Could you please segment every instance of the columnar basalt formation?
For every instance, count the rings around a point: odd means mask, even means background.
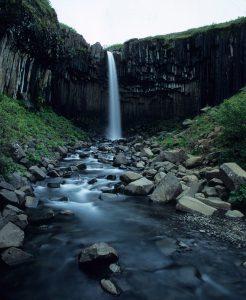
[[[114,53],[116,60],[119,78],[123,121],[129,125],[135,122],[150,120],[174,118],[182,118],[197,114],[201,108],[207,105],[215,105],[236,92],[246,84],[246,19],[241,19],[224,26],[182,34],[151,38],[130,40],[123,45],[120,50]],[[99,43],[92,46],[86,43],[83,37],[72,30],[59,24],[54,10],[50,8],[46,10],[38,5],[39,1],[19,0],[0,0],[0,92],[15,98],[22,99],[26,104],[38,106],[49,103],[59,112],[69,117],[77,119],[94,116],[103,123],[107,123],[108,92],[107,63],[106,53]]]

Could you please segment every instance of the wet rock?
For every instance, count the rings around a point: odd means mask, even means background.
[[[85,163],[80,163],[76,164],[76,166],[79,171],[83,171],[87,169],[87,167]]]
[[[244,214],[237,210],[228,210],[225,215],[226,217],[233,218],[243,218],[244,216]]]
[[[46,174],[50,177],[55,178],[60,177],[60,174],[55,170],[51,170]]]
[[[98,181],[96,178],[94,178],[90,180],[89,179],[88,184],[92,185]]]
[[[218,209],[226,210],[230,210],[231,208],[231,204],[220,199],[221,198],[215,197],[211,197],[202,199],[200,198],[199,200],[208,205]]]
[[[120,167],[121,165],[125,165],[127,164],[127,160],[125,154],[122,152],[119,153],[114,157],[113,164],[115,167]]]
[[[19,203],[19,200],[16,195],[15,192],[7,190],[1,190],[0,193],[0,206],[2,206],[8,204],[17,205],[18,207]]]
[[[23,264],[28,262],[32,260],[33,258],[34,257],[30,254],[25,252],[20,249],[13,247],[10,248],[6,250],[1,254],[1,258],[3,262],[9,266],[14,266]]]
[[[101,281],[101,285],[104,290],[112,295],[117,296],[119,296],[121,293],[120,289],[118,287],[112,280],[106,279],[102,279]]]
[[[194,156],[190,155],[188,159],[186,160],[184,164],[185,164],[185,167],[189,168],[193,168],[201,165],[203,160],[204,159],[200,156]]]
[[[122,181],[127,184],[131,182],[135,181],[143,177],[142,175],[131,171],[130,171],[123,173],[120,177],[121,181]]]
[[[65,157],[67,155],[68,151],[68,149],[64,146],[58,146],[57,148],[57,152],[63,157]]]
[[[49,182],[47,185],[48,188],[53,188],[51,189],[60,188],[61,184],[61,182]]]
[[[4,181],[1,181],[0,184],[0,191],[2,189],[6,190],[13,191],[15,190],[14,186]]]
[[[121,268],[118,264],[114,263],[115,264],[110,264],[109,268],[112,273],[116,274],[117,273],[121,273]]]
[[[131,195],[147,195],[150,193],[154,186],[153,182],[143,177],[133,182],[132,182],[125,187],[125,192]]]
[[[246,172],[239,166],[235,163],[225,163],[220,167],[222,179],[226,186],[226,187],[232,191],[234,190],[238,190],[242,184],[246,184]]]
[[[152,201],[160,202],[164,202],[162,203],[168,202],[176,198],[182,191],[182,187],[178,178],[171,173],[168,173],[160,182],[157,186],[153,193],[149,196]]]
[[[106,178],[106,179],[111,181],[115,181],[117,177],[115,176],[117,175],[108,175]]]
[[[118,254],[116,250],[112,247],[106,243],[100,242],[101,243],[96,243],[92,245],[81,250],[78,260],[79,266],[82,268],[88,268],[102,264],[108,265],[112,263],[115,263],[118,259]]]
[[[49,222],[54,218],[55,214],[53,210],[51,209],[43,208],[45,209],[30,209],[28,212],[28,220],[30,223],[35,225],[42,224]]]
[[[191,197],[186,196],[178,200],[178,202],[176,206],[176,209],[184,212],[195,213],[203,214],[203,215],[207,216],[211,216],[215,213],[216,209],[207,205],[200,201],[196,199]]]
[[[2,249],[12,247],[21,247],[23,243],[24,239],[24,232],[17,226],[11,222],[8,222],[0,231],[0,249]]]
[[[46,177],[46,175],[42,169],[37,166],[33,166],[29,168],[29,171],[32,172],[30,173],[34,175],[36,180],[40,180],[40,181],[45,179]]]
[[[103,193],[100,195],[100,199],[104,201],[107,201],[112,200],[110,201],[114,200],[117,200],[118,198],[118,196],[114,194],[110,193]]]

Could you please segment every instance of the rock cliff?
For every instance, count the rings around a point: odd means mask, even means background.
[[[129,124],[147,119],[154,120],[160,118],[181,118],[197,114],[202,106],[209,105],[214,105],[238,91],[246,82],[246,22],[244,18],[227,24],[173,35],[148,38],[140,40],[134,39],[126,42],[115,54],[119,77],[123,120]],[[107,100],[107,68],[106,53],[99,43],[92,46],[86,43],[83,37],[72,30],[59,23],[55,12],[48,4],[47,0],[0,0],[0,93],[4,93],[14,98],[22,99],[26,104],[38,106],[49,103],[59,112],[69,117],[77,119],[94,116],[93,117],[106,124]]]

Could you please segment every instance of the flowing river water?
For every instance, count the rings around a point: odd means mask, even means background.
[[[244,300],[246,293],[246,271],[239,263],[245,252],[225,242],[214,240],[198,230],[192,229],[183,222],[179,222],[179,215],[175,211],[175,207],[152,204],[144,197],[133,197],[121,195],[111,197],[103,196],[102,190],[110,188],[117,182],[122,171],[109,164],[99,162],[92,154],[98,150],[93,147],[85,150],[90,156],[80,161],[87,163],[87,170],[75,173],[69,178],[64,178],[64,184],[59,188],[53,189],[47,188],[47,183],[55,179],[49,179],[36,185],[35,191],[36,195],[41,201],[40,210],[43,206],[51,208],[56,212],[56,216],[50,224],[39,226],[32,226],[26,235],[25,250],[33,254],[35,258],[31,263],[17,267],[9,272],[1,272],[1,300],[96,300],[104,300],[114,298],[100,287],[99,278],[91,277],[81,271],[78,266],[78,254],[82,248],[97,242],[107,242],[119,252],[119,263],[122,269],[121,273],[113,276],[115,281],[122,291],[120,298],[126,300],[193,300],[227,299]],[[73,155],[61,162],[61,167],[66,167],[80,160],[78,155]],[[106,180],[107,175],[116,175],[116,180]],[[68,197],[69,201],[63,202],[57,200],[63,197]],[[96,177],[98,182],[91,184],[87,182]],[[74,214],[60,213],[69,210]],[[105,154],[107,159],[113,159],[109,154]]]

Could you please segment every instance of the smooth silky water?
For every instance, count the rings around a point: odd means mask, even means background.
[[[40,183],[35,187],[36,196],[41,199],[41,206],[50,207],[56,212],[56,217],[50,224],[39,227],[30,227],[26,237],[24,249],[35,256],[35,260],[28,264],[15,268],[9,272],[0,272],[0,299],[19,300],[100,300],[112,299],[112,296],[103,291],[99,283],[100,279],[91,277],[79,270],[77,258],[81,248],[96,242],[106,242],[113,246],[119,253],[119,262],[123,270],[122,274],[115,276],[115,280],[123,291],[120,298],[126,300],[197,300],[230,299],[241,300],[245,299],[246,283],[246,270],[235,265],[243,255],[242,251],[224,242],[219,242],[208,238],[197,230],[193,230],[180,221],[174,207],[153,205],[144,197],[129,197],[121,195],[115,199],[109,200],[100,200],[101,190],[106,187],[110,188],[116,183],[122,171],[105,164],[101,164],[91,156],[83,161],[88,165],[88,169],[80,173],[76,173],[70,178],[58,189],[47,189],[47,183],[55,179],[48,179]],[[60,164],[65,167],[73,164],[73,160],[80,161],[78,156],[74,155],[69,157]],[[177,246],[177,241],[182,241],[190,247],[192,251],[187,251]],[[104,178],[110,174],[114,174],[118,177],[116,181],[109,181]],[[71,210],[75,215],[66,216],[58,213],[65,210]],[[59,198],[65,196],[69,197],[69,202],[58,202]],[[89,180],[96,177],[99,181],[92,185],[88,184]],[[95,147],[90,151],[96,151]]]
[[[108,139],[113,140],[122,139],[121,114],[120,99],[118,82],[116,65],[115,62],[113,53],[107,51],[108,62],[108,66],[109,88],[109,106],[108,113],[109,123],[107,131],[107,135]]]

